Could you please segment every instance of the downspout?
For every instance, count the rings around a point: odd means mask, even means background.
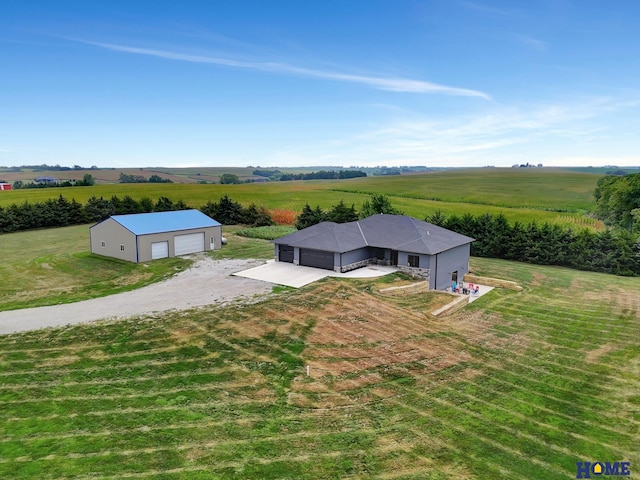
[[[438,258],[438,254],[436,254],[435,257],[435,281],[434,290],[437,290],[437,282]]]

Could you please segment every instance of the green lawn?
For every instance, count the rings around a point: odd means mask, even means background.
[[[174,274],[190,265],[191,261],[179,258],[165,259],[144,264],[137,264],[91,254],[89,243],[89,225],[82,225],[0,235],[0,250],[2,254],[0,269],[0,311],[21,308],[70,302],[97,297],[134,289],[160,280]]]
[[[5,336],[0,343],[0,478],[319,479],[355,478],[396,479],[575,479],[577,461],[630,461],[632,471],[640,462],[640,403],[638,369],[640,358],[640,280],[485,259],[471,259],[474,273],[518,281],[525,289],[521,292],[495,290],[453,316],[437,319],[427,315],[434,302],[429,293],[412,299],[379,297],[369,281],[326,280],[303,289],[276,294],[256,304],[220,307],[109,324],[78,326]],[[255,250],[262,241],[248,238]]]

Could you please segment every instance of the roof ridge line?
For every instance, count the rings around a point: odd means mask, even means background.
[[[355,223],[357,224],[359,231],[363,239],[366,246],[370,246],[368,241],[362,230],[362,229],[360,225],[360,221],[358,219]]]

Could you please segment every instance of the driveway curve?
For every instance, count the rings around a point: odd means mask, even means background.
[[[190,268],[166,280],[136,290],[99,298],[73,303],[0,312],[0,334],[6,334],[108,319],[118,319],[152,314],[159,312],[186,310],[197,307],[226,302],[239,298],[247,298],[271,292],[273,285],[265,282],[231,275],[237,272],[263,264],[264,260],[216,260],[203,256],[196,261]]]

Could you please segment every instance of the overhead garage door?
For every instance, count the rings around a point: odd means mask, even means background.
[[[167,258],[169,255],[169,241],[163,241],[161,242],[155,242],[151,244],[152,258],[153,259]]]
[[[181,235],[174,236],[175,255],[177,256],[204,251],[204,241],[205,239],[204,232],[191,234]]]
[[[279,245],[279,261],[284,262],[293,263],[294,257],[294,248],[290,246],[286,245]]]
[[[333,252],[329,252],[309,249],[300,249],[300,265],[333,270],[334,268],[334,256]]]

